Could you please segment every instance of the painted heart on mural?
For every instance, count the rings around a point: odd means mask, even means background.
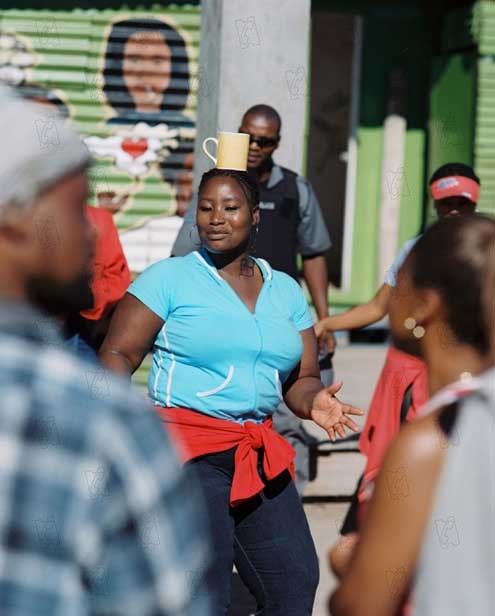
[[[91,153],[97,157],[110,157],[114,159],[116,167],[126,172],[134,178],[141,177],[150,171],[150,166],[158,161],[159,153],[164,156],[169,154],[168,148],[174,149],[178,148],[177,129],[169,129],[165,123],[153,127],[141,122],[131,128],[118,129],[117,134],[106,137],[88,136],[83,139]]]
[[[121,149],[128,154],[134,159],[138,158],[140,156],[146,152],[148,148],[148,139],[144,138],[135,139],[133,138],[127,138],[122,140]]]

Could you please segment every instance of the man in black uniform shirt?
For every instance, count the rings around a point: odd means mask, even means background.
[[[242,119],[239,131],[251,135],[248,158],[248,172],[256,176],[260,189],[260,205],[261,219],[255,245],[255,255],[266,259],[273,268],[285,272],[299,282],[297,255],[301,254],[303,274],[319,320],[328,315],[328,274],[324,254],[332,245],[317,198],[309,181],[295,172],[275,164],[272,157],[280,142],[281,118],[275,109],[267,105],[259,104],[248,109]],[[282,403],[274,414],[274,423],[277,430],[286,437],[296,450],[296,485],[301,495],[308,480],[309,472],[309,446],[311,439],[304,430],[301,421]],[[173,256],[180,256],[198,248],[197,236],[194,232],[197,201],[195,196],[186,213],[183,225],[172,249]],[[325,343],[332,354],[336,342],[330,333]],[[327,367],[331,367],[329,359]]]

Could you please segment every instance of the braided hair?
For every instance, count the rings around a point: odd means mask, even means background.
[[[245,196],[252,216],[255,208],[257,207],[260,201],[260,195],[258,183],[248,172],[244,171],[214,168],[204,173],[201,179],[198,190],[198,196],[208,182],[213,179],[218,177],[231,178],[236,181]],[[241,273],[246,276],[252,276],[254,272],[254,261],[248,257],[244,259],[241,264]],[[250,242],[248,248],[248,254],[253,256],[256,252],[256,243],[258,228],[257,226],[251,233]]]
[[[199,186],[198,193],[200,193],[206,184],[212,179],[218,177],[228,177],[233,179],[238,183],[246,198],[251,211],[259,204],[260,196],[258,184],[254,178],[251,175],[244,171],[214,168],[203,174]]]

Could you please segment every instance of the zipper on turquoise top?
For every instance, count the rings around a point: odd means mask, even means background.
[[[264,270],[258,265],[262,271],[263,279],[263,285],[258,296],[255,306],[254,312],[251,312],[241,298],[226,280],[222,279],[222,281],[228,288],[238,301],[250,315],[254,320],[259,337],[260,344],[259,345],[259,349],[253,364],[252,373],[252,377],[254,385],[254,393],[253,406],[252,410],[256,412],[258,400],[258,391],[256,375],[256,369],[259,358],[263,350],[263,340],[256,312],[262,296],[265,291],[265,287],[271,282],[265,279]]]
[[[258,389],[256,375],[257,362],[263,350],[263,340],[258,320],[256,314],[253,314],[254,319],[258,333],[260,342],[259,349],[256,357],[253,363],[252,375],[254,386],[254,391],[253,412],[256,412],[258,403]]]

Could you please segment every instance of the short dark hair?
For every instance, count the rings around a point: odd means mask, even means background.
[[[469,344],[483,354],[487,353],[490,347],[490,329],[487,316],[485,285],[488,276],[490,255],[495,241],[495,220],[485,215],[473,214],[468,216],[448,218],[438,221],[427,229],[414,246],[405,263],[405,267],[410,267],[413,285],[417,288],[431,288],[438,291],[443,300],[449,326],[459,342]]]
[[[251,211],[259,204],[260,198],[258,183],[247,172],[234,170],[214,168],[204,173],[199,184],[198,193],[200,193],[207,183],[212,179],[218,177],[228,177],[234,179],[239,185],[246,197]]]
[[[479,178],[472,167],[463,163],[452,162],[454,163],[447,163],[441,166],[434,172],[429,181],[429,185],[440,179],[451,176],[462,176],[473,180],[481,186],[481,183]]]
[[[135,109],[134,102],[125,83],[123,72],[124,46],[131,36],[139,32],[160,32],[171,50],[171,72],[170,83],[163,96],[161,106],[162,111],[168,110],[183,111],[186,106],[189,93],[189,65],[185,41],[178,31],[172,26],[160,19],[130,19],[115,22],[112,26],[107,43],[103,75],[103,91],[109,104],[120,115]]]
[[[243,116],[243,120],[249,115],[260,115],[269,120],[273,120],[277,125],[277,133],[280,134],[281,130],[282,123],[281,118],[278,112],[272,107],[268,105],[264,104],[258,104],[251,107],[245,112]]]

